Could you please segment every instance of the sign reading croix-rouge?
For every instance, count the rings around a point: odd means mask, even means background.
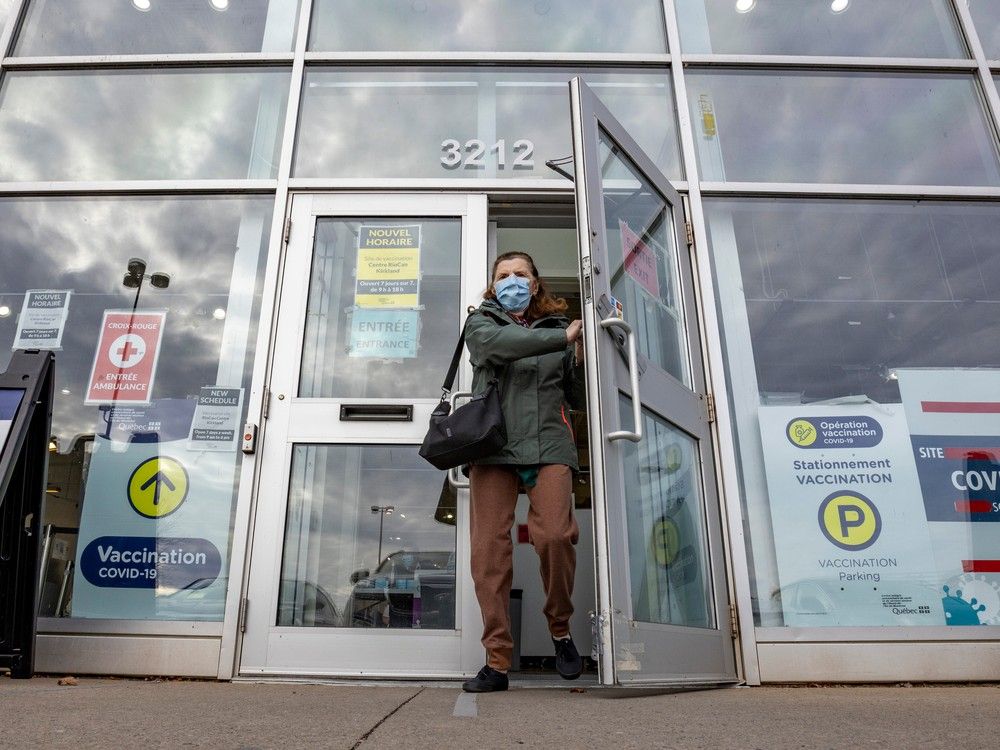
[[[148,312],[115,311],[109,310],[104,312],[100,336],[89,381],[85,403],[90,404],[113,403],[149,403],[155,375],[166,312]]]

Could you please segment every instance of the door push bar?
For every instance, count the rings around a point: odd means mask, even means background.
[[[609,441],[626,440],[638,443],[642,438],[642,423],[641,404],[639,388],[639,371],[637,349],[634,331],[626,321],[616,317],[610,317],[600,321],[600,326],[606,330],[613,328],[621,329],[626,335],[628,346],[628,358],[634,426],[634,431],[620,430],[608,433],[606,437]]]

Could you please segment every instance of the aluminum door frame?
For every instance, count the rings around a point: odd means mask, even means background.
[[[291,197],[291,228],[279,286],[279,302],[267,386],[267,425],[258,451],[261,473],[254,493],[253,524],[248,544],[249,560],[238,675],[248,677],[275,676],[453,678],[474,675],[482,663],[481,619],[470,576],[468,490],[458,489],[456,537],[456,631],[282,627],[274,625],[278,598],[292,451],[295,444],[419,444],[437,398],[363,399],[297,399],[316,220],[327,217],[458,218],[463,222],[460,274],[460,311],[479,303],[486,275],[487,203],[486,194],[300,194]],[[341,403],[413,403],[413,422],[339,422]],[[459,371],[459,385],[471,383],[471,366],[465,356]],[[455,336],[459,335],[464,316],[455,320]]]
[[[737,678],[720,504],[708,407],[708,391],[699,326],[694,274],[686,236],[682,202],[678,193],[582,79],[574,78],[570,83],[578,234],[584,305],[594,502],[595,557],[598,603],[595,625],[599,643],[601,684],[609,685],[696,685],[736,683]],[[640,403],[698,441],[702,470],[702,509],[709,556],[715,629],[635,622],[632,618],[629,576],[622,441],[608,441],[607,434],[613,430],[627,430],[630,425],[620,425],[618,393],[628,396],[639,386]],[[692,390],[647,361],[645,388],[639,384],[638,374],[622,363],[609,334],[602,329],[597,307],[602,295],[611,296],[607,248],[603,246],[603,229],[606,225],[598,149],[601,131],[639,171],[672,209],[677,257],[681,279]],[[638,677],[633,671],[637,653],[654,667]],[[649,394],[651,380],[656,380],[663,392]]]

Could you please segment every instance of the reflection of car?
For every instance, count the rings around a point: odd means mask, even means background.
[[[444,629],[455,629],[455,558],[453,552],[434,551],[426,552],[397,551],[387,556],[373,573],[366,569],[355,571],[350,578],[353,588],[344,611],[350,627],[378,627]]]
[[[300,626],[335,627],[343,625],[342,616],[327,593],[320,587],[308,581],[283,580],[281,582],[277,621],[278,626]],[[224,611],[227,583],[225,578],[212,579],[198,579],[166,597],[159,598],[157,602],[158,610],[168,612],[177,619],[203,620],[208,619],[221,619]]]

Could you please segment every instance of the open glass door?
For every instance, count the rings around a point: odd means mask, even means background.
[[[600,647],[601,682],[605,685],[726,683],[736,679],[706,383],[695,302],[694,281],[680,196],[587,86],[578,77],[571,82],[576,200],[584,305],[598,604],[595,627]]]
[[[294,195],[271,362],[247,593],[240,670],[245,675],[452,677],[473,674],[481,664],[480,620],[469,573],[467,494],[419,457],[418,450],[469,305],[479,301],[486,272],[486,197],[479,195],[303,195]],[[470,369],[464,363],[458,385],[468,387]]]

